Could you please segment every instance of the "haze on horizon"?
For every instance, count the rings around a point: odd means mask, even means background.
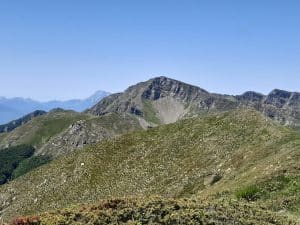
[[[0,96],[13,97],[28,97],[42,101],[55,99],[62,100],[78,98],[82,99],[89,96],[99,89],[111,92],[119,92],[136,83],[158,76],[165,76],[199,86],[209,91],[227,94],[239,94],[251,90],[266,94],[275,88],[293,91],[300,91],[300,41],[300,16],[298,12],[300,2],[293,0],[283,2],[270,0],[260,1],[224,1],[218,0],[206,2],[193,0],[183,1],[178,0],[128,1],[91,1],[68,0],[60,1],[17,0],[1,2],[0,13],[0,77],[2,84],[0,91]]]

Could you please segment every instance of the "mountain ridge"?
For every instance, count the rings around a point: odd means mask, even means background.
[[[111,112],[125,112],[131,114],[136,115],[144,127],[175,122],[181,118],[190,117],[199,114],[205,114],[211,112],[222,112],[239,108],[253,108],[261,112],[276,121],[286,125],[300,126],[300,93],[296,92],[290,92],[278,89],[272,90],[267,96],[256,92],[250,91],[244,93],[240,95],[226,95],[209,92],[199,87],[166,77],[160,76],[131,86],[123,92],[112,95],[105,98],[86,112],[96,115],[102,115]]]

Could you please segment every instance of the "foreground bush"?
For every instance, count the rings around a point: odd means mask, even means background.
[[[35,216],[33,217],[19,217],[15,218],[12,222],[12,225],[40,225],[41,222],[39,217]]]
[[[71,208],[41,214],[39,220],[31,221],[25,219],[25,223],[15,223],[11,225],[61,225],[74,224],[79,225],[88,224],[103,225],[107,224],[118,225],[156,225],[160,224],[169,225],[175,225],[179,224],[186,225],[214,225],[212,224],[225,225],[231,224],[240,225],[244,224],[277,225],[285,225],[283,224],[295,225],[296,223],[289,221],[286,217],[278,215],[264,209],[259,208],[245,202],[222,200],[213,202],[188,199],[182,199],[178,200],[172,199],[152,198],[150,199],[115,199],[103,201],[95,205],[76,206]]]

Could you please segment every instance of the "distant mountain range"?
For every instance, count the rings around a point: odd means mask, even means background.
[[[41,110],[48,111],[55,108],[60,108],[68,110],[73,110],[81,112],[89,108],[98,102],[103,98],[109,95],[109,93],[101,90],[95,93],[91,96],[85,99],[75,99],[64,101],[55,101],[41,102],[26,98],[19,98],[21,97],[14,98],[10,98],[0,97],[0,124],[3,124],[19,118],[36,110]]]

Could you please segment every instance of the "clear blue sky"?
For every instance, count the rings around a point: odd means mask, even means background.
[[[1,81],[0,96],[16,96],[29,97],[40,100],[79,98],[85,97],[100,89],[112,92],[121,91],[131,84],[156,76],[163,75],[195,84],[213,92],[237,94],[250,89],[265,93],[277,88],[300,91],[300,1],[296,0],[225,0],[135,0],[42,0],[1,0],[0,5],[0,75]]]

